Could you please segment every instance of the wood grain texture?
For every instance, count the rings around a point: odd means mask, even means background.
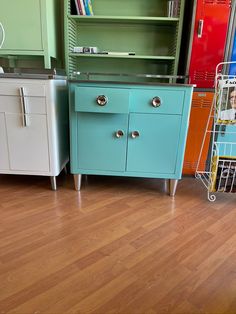
[[[166,313],[181,314],[236,314],[236,195],[219,194],[216,202],[210,203],[206,197],[206,192],[201,184],[193,178],[187,177],[180,181],[175,199],[165,194],[163,180],[93,176],[84,177],[81,193],[74,191],[72,175],[58,177],[58,191],[54,192],[50,190],[50,183],[48,177],[13,176],[0,175],[0,313],[23,314],[106,314],[162,314]]]

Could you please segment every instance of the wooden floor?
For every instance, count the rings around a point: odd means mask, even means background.
[[[96,177],[90,176],[83,181],[81,193],[74,191],[72,176],[60,176],[58,182],[58,192],[50,191],[50,183],[47,177],[0,175],[0,314],[12,313],[19,314],[58,314],[115,313],[132,314],[177,313],[181,314],[204,313],[210,314],[229,313],[236,314],[236,195],[220,194],[213,204],[206,199],[206,191],[202,184],[192,177],[184,178],[179,184],[176,197],[172,198],[165,194],[162,180],[129,178]]]

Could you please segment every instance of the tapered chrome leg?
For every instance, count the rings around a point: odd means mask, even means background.
[[[81,182],[82,176],[81,174],[74,174],[74,182],[75,190],[80,191],[81,186]]]
[[[172,179],[170,179],[169,182],[169,190],[170,196],[175,196],[177,186],[178,182],[178,180]]]
[[[57,176],[52,176],[50,177],[51,185],[52,190],[57,190],[56,177]]]

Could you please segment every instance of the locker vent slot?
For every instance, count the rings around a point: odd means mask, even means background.
[[[195,108],[211,108],[212,102],[210,99],[206,99],[202,98],[203,99],[196,98],[198,99],[193,99],[192,102],[192,107]]]
[[[207,4],[223,5],[230,5],[231,3],[231,1],[229,0],[205,0],[204,3]]]
[[[215,74],[214,72],[202,71],[194,71],[194,80],[199,81],[197,80],[204,81],[202,80],[207,81],[213,81],[214,83]]]

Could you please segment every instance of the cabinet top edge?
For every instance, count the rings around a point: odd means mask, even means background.
[[[66,80],[67,77],[65,76],[56,75],[42,74],[21,74],[21,75],[14,73],[3,73],[5,74],[0,74],[0,79],[34,79],[51,80]]]
[[[93,83],[106,84],[113,85],[111,84],[122,85],[133,85],[158,86],[164,86],[169,87],[167,86],[180,87],[195,87],[195,85],[194,84],[178,83],[170,83],[152,82],[138,82],[112,81],[93,80],[83,80],[73,79],[69,79],[68,82],[71,83]]]

